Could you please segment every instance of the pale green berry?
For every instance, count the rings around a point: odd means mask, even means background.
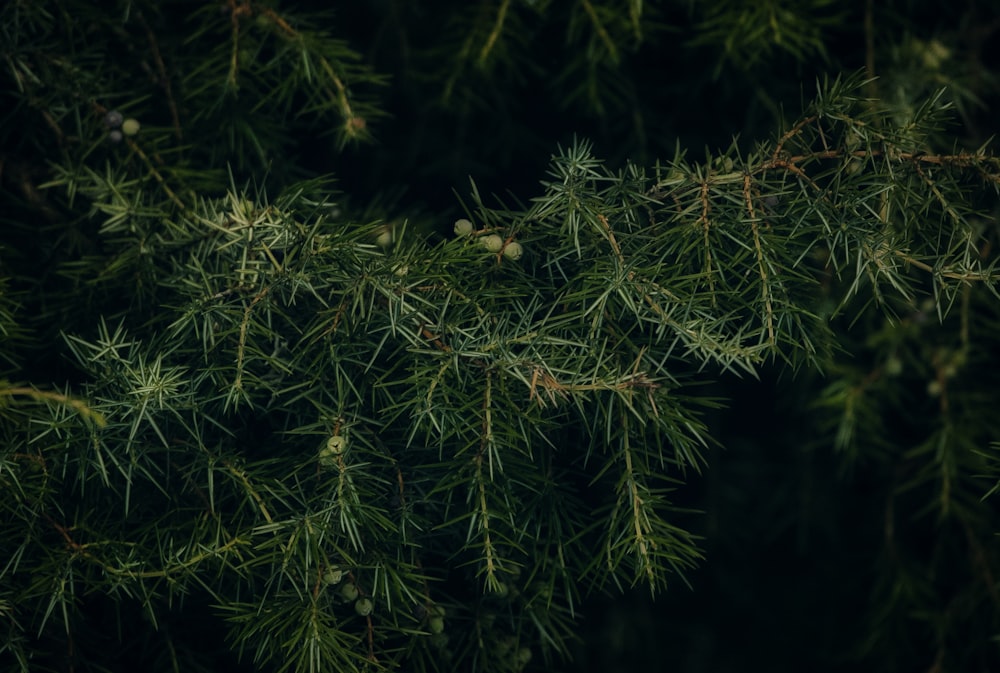
[[[379,246],[384,248],[389,246],[393,243],[394,237],[393,230],[389,227],[385,227],[378,235],[375,242]]]
[[[902,360],[893,354],[885,363],[885,371],[887,375],[892,377],[900,375],[904,369]]]
[[[934,39],[926,45],[922,45],[918,43],[919,49],[925,66],[930,69],[935,70],[939,69],[944,61],[946,61],[951,55],[951,50],[937,39]]]
[[[927,386],[927,393],[932,397],[938,397],[942,394],[944,387],[940,380],[931,380]]]
[[[431,633],[436,635],[441,634],[444,630],[445,625],[443,617],[435,616],[430,619],[428,623],[428,627]]]
[[[135,136],[139,131],[141,126],[139,121],[133,118],[129,118],[122,121],[121,128],[122,132],[127,136]]]
[[[489,252],[494,253],[499,252],[503,247],[503,240],[498,234],[492,234],[485,236],[481,239],[481,243]]]
[[[341,456],[347,446],[345,437],[338,435],[334,435],[328,439],[325,445],[320,449],[319,456],[320,464],[325,467],[332,467],[337,465],[339,456]]]
[[[454,226],[454,233],[459,236],[468,236],[474,231],[474,225],[469,219],[462,218],[455,221]]]
[[[327,449],[334,455],[338,455],[342,454],[346,447],[346,439],[340,435],[332,435],[327,441]]]
[[[521,647],[517,652],[516,656],[516,660],[518,668],[522,668],[528,664],[532,658],[532,653],[531,649],[526,647]]]
[[[230,194],[229,199],[232,209],[232,217],[236,219],[248,219],[253,218],[255,211],[255,206],[253,202],[246,198],[234,194]]]
[[[340,583],[344,576],[344,571],[335,566],[332,566],[324,572],[323,579],[324,584],[335,585]]]
[[[507,258],[515,261],[521,258],[523,254],[523,249],[520,243],[513,241],[503,249],[503,255]]]
[[[359,591],[354,583],[349,582],[344,584],[340,587],[340,595],[347,601],[353,601],[358,597]]]
[[[367,598],[362,598],[355,603],[355,610],[359,616],[368,616],[373,612],[374,606],[372,601]]]

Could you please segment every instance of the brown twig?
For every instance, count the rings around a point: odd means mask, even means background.
[[[700,196],[702,206],[702,210],[699,218],[699,222],[702,226],[705,250],[705,273],[707,277],[709,285],[709,291],[712,297],[713,305],[716,300],[714,289],[714,275],[712,269],[712,257],[710,239],[710,221],[708,216],[710,209],[710,202],[708,198],[709,186],[709,182],[707,178],[702,182]]]
[[[143,15],[139,12],[138,17],[146,33],[157,69],[159,77],[159,84],[163,88],[167,98],[168,107],[170,111],[175,135],[178,140],[182,140],[182,134],[177,105],[172,93],[171,83],[154,34]]]
[[[242,377],[243,373],[246,338],[250,315],[255,305],[267,296],[270,288],[265,286],[252,300],[244,309],[244,315],[240,325],[240,329],[237,352],[237,374],[233,385],[237,389],[241,389],[242,385]]]
[[[759,272],[761,280],[761,291],[765,306],[769,344],[775,344],[774,315],[766,265],[757,220],[755,216],[751,190],[751,176],[747,173],[744,178],[743,192],[750,218]]]

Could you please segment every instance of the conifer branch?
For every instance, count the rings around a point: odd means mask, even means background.
[[[758,270],[761,280],[761,294],[765,309],[768,338],[768,344],[775,345],[774,312],[771,301],[770,282],[767,271],[765,258],[761,243],[758,221],[754,211],[753,200],[751,194],[751,176],[747,173],[744,177],[743,194],[749,216],[757,262]]]
[[[608,52],[609,57],[613,63],[617,64],[619,60],[618,50],[599,17],[592,3],[588,0],[580,0],[583,7],[587,15],[593,24],[595,31],[600,38]]]
[[[504,24],[505,18],[510,6],[510,0],[502,0],[500,7],[498,9],[496,19],[493,27],[483,45],[478,58],[478,63],[481,68],[485,67],[488,58],[494,46],[504,29]]]
[[[704,546],[720,561],[695,589],[717,576],[753,589],[733,597],[732,613],[787,603],[766,622],[789,630],[789,656],[857,653],[859,667],[990,670],[997,653],[982,645],[1000,630],[995,495],[1000,489],[995,338],[998,332],[995,198],[1000,166],[985,140],[994,66],[979,53],[989,10],[954,5],[932,39],[904,17],[898,29],[868,0],[841,14],[826,0],[758,4],[725,0],[686,12],[638,1],[456,3],[446,25],[415,5],[391,1],[340,14],[238,0],[192,5],[168,17],[146,0],[109,14],[90,1],[0,4],[0,40],[6,96],[0,212],[0,488],[12,496],[0,501],[0,652],[23,670],[231,666],[283,671],[526,673],[559,667],[579,637],[594,668],[613,669],[622,655],[594,618],[607,590],[615,624],[634,625],[620,590],[643,583],[653,594],[700,563]],[[753,544],[784,554],[791,538],[832,623],[856,618],[859,595],[877,607],[860,615],[864,638],[834,630],[820,647],[796,627],[809,609],[788,582],[759,587]],[[850,28],[847,16],[863,29],[867,72],[836,77],[845,56],[827,31]],[[624,58],[641,45],[644,62],[703,62],[703,47],[721,55],[713,80],[678,67],[666,80]],[[783,74],[818,67],[831,74],[796,114],[801,83]],[[467,171],[507,196],[447,196]],[[886,561],[843,584],[834,570],[862,555]],[[724,635],[692,602],[684,633]],[[575,127],[594,136],[559,148],[556,136]],[[391,76],[396,85],[384,101],[365,93]],[[662,163],[647,163],[673,137],[684,139]],[[682,94],[711,86],[714,100],[697,105]],[[388,28],[407,46],[401,58],[381,38]],[[673,602],[632,611],[656,622]],[[378,147],[343,148],[378,131]],[[850,534],[851,554],[825,542]],[[683,144],[709,145],[703,157],[687,154]],[[756,642],[765,627],[742,620]]]

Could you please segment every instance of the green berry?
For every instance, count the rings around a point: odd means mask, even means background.
[[[375,241],[378,246],[385,248],[391,245],[394,239],[394,234],[392,228],[386,225],[379,233]]]
[[[138,120],[129,117],[122,122],[121,127],[122,132],[127,136],[135,136],[139,131],[141,126]]]
[[[469,219],[462,218],[455,221],[454,226],[454,233],[459,236],[468,236],[474,231],[474,225]]]
[[[320,449],[319,456],[319,461],[322,466],[327,467],[332,467],[338,465],[338,459],[347,447],[346,440],[343,436],[335,435],[328,439],[325,445]]]
[[[513,241],[503,249],[503,255],[507,258],[515,261],[521,258],[523,254],[523,249],[520,243]]]
[[[362,598],[355,603],[355,610],[359,616],[368,616],[373,612],[374,606],[372,601],[367,598]]]
[[[503,247],[503,240],[498,234],[492,234],[485,236],[481,239],[481,243],[489,252],[494,253],[499,252]]]
[[[526,647],[521,647],[517,652],[516,656],[516,660],[518,668],[522,668],[527,665],[530,661],[532,657],[532,651]]]
[[[355,584],[349,582],[342,585],[340,589],[340,595],[347,601],[352,601],[358,598],[359,591]]]
[[[431,633],[435,635],[443,633],[445,625],[443,617],[435,616],[430,619],[428,623],[428,627]]]
[[[346,447],[346,439],[340,435],[332,435],[327,441],[327,448],[333,455],[341,455]]]
[[[934,70],[938,70],[941,66],[951,55],[951,50],[937,39],[932,39],[929,43],[925,45],[917,43],[925,66],[929,69]]]
[[[344,576],[344,571],[335,566],[330,566],[324,573],[323,578],[323,582],[328,585],[335,585],[340,583]]]
[[[885,362],[885,371],[888,376],[897,376],[901,374],[903,370],[903,361],[898,357],[894,355]]]

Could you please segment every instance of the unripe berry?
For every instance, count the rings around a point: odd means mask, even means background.
[[[379,233],[375,241],[377,245],[384,248],[389,246],[393,243],[394,237],[392,229],[387,226]]]
[[[517,651],[516,658],[517,666],[519,669],[524,667],[529,663],[532,658],[532,651],[526,647],[522,647]]]
[[[927,45],[920,45],[923,47],[920,51],[924,65],[929,69],[934,70],[938,70],[941,66],[951,55],[951,50],[937,39],[932,39]]]
[[[332,585],[338,584],[343,580],[344,572],[336,566],[331,566],[324,572],[323,581],[325,584]]]
[[[353,601],[358,597],[359,591],[354,583],[349,582],[344,584],[340,587],[340,595],[347,601]]]
[[[340,435],[332,435],[327,441],[327,449],[334,455],[340,455],[346,447],[346,441],[344,437]]]
[[[328,439],[325,445],[320,449],[319,456],[320,464],[325,467],[332,467],[337,465],[339,456],[343,453],[347,446],[345,437],[338,435],[334,435]]]
[[[128,118],[123,121],[121,127],[123,133],[127,136],[134,136],[140,131],[140,124],[135,118]]]
[[[454,233],[459,236],[468,236],[474,231],[474,225],[469,219],[462,218],[455,221],[454,226]]]
[[[903,362],[898,356],[893,355],[885,362],[885,371],[888,376],[897,376],[901,374],[903,370]]]
[[[503,255],[507,258],[515,261],[521,258],[523,254],[523,249],[520,243],[513,241],[503,249]]]
[[[444,631],[445,624],[443,618],[439,616],[435,616],[430,619],[428,623],[428,627],[431,633],[435,635],[440,634]]]
[[[481,243],[489,252],[494,253],[499,252],[503,247],[503,240],[499,235],[491,234],[486,236],[481,239]]]
[[[111,143],[116,144],[120,143],[123,139],[123,135],[121,131],[117,129],[114,129],[108,132],[108,139]]]
[[[359,616],[369,616],[373,611],[374,606],[372,601],[367,598],[362,598],[355,603],[355,610]]]

